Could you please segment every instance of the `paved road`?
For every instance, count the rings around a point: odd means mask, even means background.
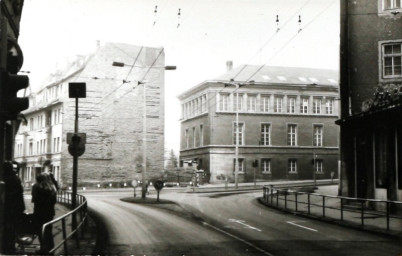
[[[107,227],[110,233],[110,243],[106,249],[106,253],[152,255],[280,255],[377,255],[394,255],[399,256],[402,252],[401,241],[325,223],[282,213],[265,207],[259,204],[256,200],[262,193],[222,194],[194,194],[170,192],[162,193],[161,198],[172,200],[180,203],[185,209],[194,213],[203,219],[194,218],[189,215],[178,215],[171,212],[147,206],[122,202],[116,199],[132,194],[112,193],[107,196],[98,194],[86,194],[90,207],[102,213],[108,222]]]
[[[105,221],[109,236],[108,242],[102,254],[117,255],[261,255],[259,251],[249,247],[247,244],[241,243],[231,237],[216,231],[207,226],[205,226],[189,217],[180,216],[158,209],[148,206],[128,203],[117,200],[123,193],[113,193],[112,195],[86,194],[90,208],[98,213]]]

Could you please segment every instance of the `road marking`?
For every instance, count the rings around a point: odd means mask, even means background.
[[[271,256],[276,256],[262,249],[247,241],[234,235],[227,232],[219,228],[207,223],[208,222],[202,222],[203,224],[204,225],[216,230],[237,240],[246,244],[251,247],[252,247],[257,250],[266,255]]]
[[[229,222],[233,222],[243,225],[248,228],[251,229],[261,232],[262,230],[259,229],[250,225],[246,224],[244,220],[230,219],[229,218]]]
[[[287,221],[287,223],[292,225],[297,226],[301,228],[302,228],[312,231],[317,232],[319,231],[314,229],[307,227],[294,223],[297,221]]]

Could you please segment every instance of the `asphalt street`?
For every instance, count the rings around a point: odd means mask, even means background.
[[[163,190],[160,198],[173,201],[179,204],[149,205],[124,202],[118,199],[126,197],[133,197],[131,193],[123,192],[101,193],[89,193],[85,195],[88,199],[90,209],[95,210],[105,223],[108,239],[103,249],[105,254],[134,255],[288,255],[387,255],[394,255],[399,256],[402,252],[400,239],[382,236],[288,214],[268,208],[258,203],[256,199],[261,196],[262,192],[236,193],[212,193],[194,194]]]

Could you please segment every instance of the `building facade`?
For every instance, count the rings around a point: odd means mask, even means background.
[[[382,0],[370,1],[358,0],[356,1],[341,1],[341,69],[340,84],[341,106],[341,119],[337,122],[340,126],[341,134],[341,175],[340,194],[355,197],[402,201],[402,107],[401,101],[402,89],[402,66],[401,62],[402,54],[402,33],[401,0]]]
[[[36,175],[44,170],[51,170],[62,187],[68,188],[72,182],[72,156],[68,153],[67,134],[74,132],[75,109],[75,98],[69,98],[69,82],[86,82],[86,98],[79,98],[79,133],[86,133],[86,151],[79,159],[78,170],[78,187],[127,185],[132,179],[140,177],[143,166],[143,140],[147,140],[147,174],[162,170],[164,157],[164,48],[152,48],[113,43],[108,43],[98,47],[94,54],[79,58],[66,68],[53,74],[51,80],[40,90],[30,96],[30,108],[23,112],[27,120],[20,127],[15,139],[14,159],[22,164],[22,179],[28,187],[33,183]],[[144,122],[144,107],[146,112],[146,122]],[[121,64],[113,66],[113,61]]]
[[[235,161],[238,160],[238,182],[258,180],[315,179],[338,177],[338,128],[334,123],[338,116],[338,75],[336,71],[281,67],[263,67],[247,65],[232,69],[218,79],[203,82],[178,96],[182,107],[180,164],[196,163],[198,168],[204,170],[204,181],[214,183],[228,179],[233,182],[235,174]],[[235,76],[237,81],[254,81],[244,86],[227,85]],[[238,115],[238,129],[236,129],[236,115]]]

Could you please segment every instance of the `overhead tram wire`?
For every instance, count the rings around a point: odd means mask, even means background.
[[[247,67],[252,60],[256,58],[256,57],[268,44],[268,43],[272,41],[275,37],[281,30],[279,30],[272,34],[270,38],[264,43],[262,47],[260,47],[258,51],[253,55],[245,65],[233,78],[235,80],[238,75]],[[300,13],[300,11],[312,0],[308,0],[297,10],[287,19],[282,27],[283,28],[287,26],[292,19]]]
[[[240,73],[244,71],[244,69],[248,67],[249,65],[248,63],[256,57],[268,44],[268,43],[272,41],[279,32],[274,32],[271,36],[259,49],[249,60],[239,71],[234,77],[233,80],[240,75]],[[295,16],[297,16],[300,11],[308,5],[311,0],[308,0],[299,8],[287,19],[282,27],[282,28],[286,27]],[[191,116],[195,113],[199,111],[199,107],[198,106],[192,111]],[[224,87],[215,93],[215,96],[223,91],[223,90],[228,87]],[[207,100],[206,104],[210,102],[213,98],[212,97]],[[221,102],[217,102],[211,107],[213,107],[220,103]],[[237,91],[237,89],[234,89],[233,93]],[[248,79],[246,82],[251,79]]]
[[[110,92],[101,98],[99,101],[92,105],[92,107],[94,107],[101,103],[103,101],[109,96],[115,92],[119,89],[125,84],[127,83],[127,80],[132,70],[132,68],[131,68],[128,73],[125,80],[123,80],[122,84],[114,89]],[[143,49],[143,46],[142,46],[139,51],[134,61],[133,66],[134,67]],[[130,90],[126,92],[125,96],[131,89],[132,91],[132,88],[131,87]],[[85,120],[89,119],[91,118],[87,118]],[[109,103],[108,107],[110,105]]]
[[[132,87],[123,94],[119,99],[121,99],[127,95],[128,95],[128,93],[136,89],[141,83],[139,82],[144,81],[144,80],[146,76],[149,72],[151,68],[155,65],[156,62],[164,51],[163,47],[162,49],[151,65],[148,69],[146,73],[141,79],[137,81],[138,83],[138,84]],[[105,106],[105,108],[109,107],[113,102]],[[137,119],[135,118],[128,118],[131,119]],[[119,87],[120,88],[124,83]],[[111,93],[113,93],[112,91]]]
[[[320,12],[311,20],[305,25],[303,29],[307,27],[313,22],[326,11],[336,2],[338,1],[336,0],[334,0]],[[304,31],[305,30],[300,30],[302,31],[299,31],[284,44],[271,58],[274,57],[287,46],[290,42],[294,40],[297,36],[298,35]],[[266,62],[257,69],[257,71],[252,74],[246,81],[245,81],[241,83],[246,83],[250,81],[255,75],[265,67],[267,62]],[[236,88],[231,92],[228,93],[234,93],[240,89],[240,87],[237,88]],[[217,94],[223,91],[223,90],[228,87],[225,87],[216,93]],[[221,103],[217,101],[212,107],[214,107],[218,104]],[[197,110],[198,112],[198,109],[194,109],[191,114],[195,114],[193,113]],[[209,98],[207,102],[208,102],[213,99],[211,98]],[[301,9],[297,10],[300,11]],[[311,0],[307,1],[308,2]],[[307,4],[306,2],[305,5]]]
[[[255,75],[265,67],[269,60],[270,60],[276,56],[287,46],[294,40],[297,36],[305,31],[305,28],[309,26],[310,25],[326,11],[336,2],[339,0],[334,0],[321,11],[311,20],[305,25],[301,31],[299,31],[293,36],[277,51],[269,58],[267,62],[266,62],[257,69],[245,82],[247,82],[251,80]]]

